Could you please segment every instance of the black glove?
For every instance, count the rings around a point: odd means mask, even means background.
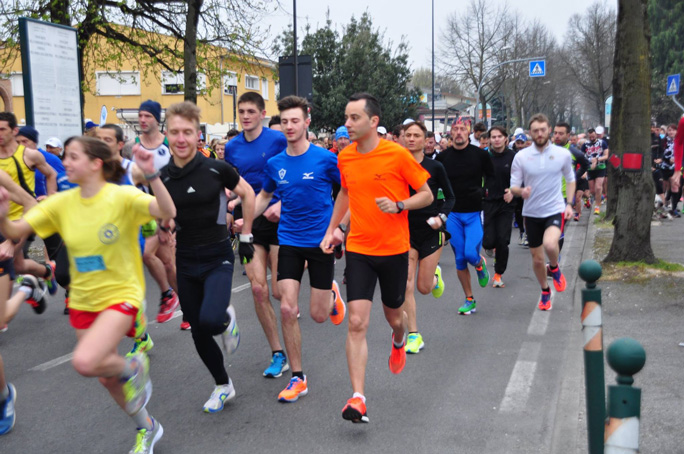
[[[253,259],[254,253],[253,237],[252,234],[244,235],[246,234],[239,234],[239,245],[238,250],[241,264],[245,264],[249,263]]]

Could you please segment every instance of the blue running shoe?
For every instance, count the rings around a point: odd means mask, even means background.
[[[3,435],[11,431],[14,426],[16,417],[15,413],[16,391],[15,387],[11,383],[7,383],[9,390],[9,394],[5,402],[0,407],[0,435]]]
[[[55,272],[56,264],[52,261],[48,261],[45,265],[49,272],[49,273],[44,279],[47,285],[48,291],[50,295],[55,295],[58,289],[58,285],[55,278]]]
[[[273,354],[269,367],[264,371],[263,376],[269,378],[277,378],[281,376],[283,372],[288,371],[290,368],[285,355],[279,352]]]

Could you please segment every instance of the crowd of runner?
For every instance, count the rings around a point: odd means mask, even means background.
[[[342,407],[342,418],[355,423],[369,423],[365,385],[368,354],[367,335],[374,292],[378,283],[384,316],[392,332],[388,360],[389,372],[399,375],[405,367],[407,353],[418,354],[426,345],[419,328],[415,291],[438,298],[444,296],[445,280],[440,263],[443,245],[451,245],[462,295],[457,314],[469,315],[478,311],[470,268],[479,287],[504,288],[512,229],[519,228],[519,244],[529,247],[534,274],[540,287],[538,310],[551,310],[554,292],[564,292],[567,283],[559,265],[566,221],[579,221],[584,209],[599,215],[607,190],[608,140],[601,125],[577,135],[568,123],[553,124],[542,114],[533,115],[526,130],[474,124],[466,116],[454,119],[447,134],[430,133],[422,122],[409,119],[389,131],[382,124],[381,102],[368,93],[353,94],[346,103],[345,122],[332,136],[319,138],[310,132],[310,106],[304,98],[289,96],[278,101],[279,114],[265,127],[265,102],[259,94],[249,91],[236,101],[241,129],[207,143],[200,129],[200,108],[187,101],[166,108],[166,132],[161,132],[161,104],[148,100],[139,105],[139,136],[128,145],[120,126],[87,124],[85,134],[65,141],[50,137],[44,150],[38,148],[39,132],[29,126],[19,128],[13,113],[0,113],[0,324],[4,331],[26,301],[39,315],[60,285],[66,292],[65,311],[78,339],[71,364],[82,377],[97,377],[115,401],[133,420],[138,434],[131,453],[151,453],[164,432],[161,423],[146,411],[152,390],[147,353],[155,344],[146,330],[144,264],[162,293],[156,322],[168,323],[180,307],[183,315],[181,329],[190,330],[197,353],[216,383],[201,410],[215,414],[237,395],[223,358],[235,352],[241,340],[236,311],[230,301],[236,251],[250,282],[255,311],[270,351],[264,358],[264,377],[273,379],[290,370],[291,377],[276,399],[287,404],[297,401],[325,379],[306,376],[302,349],[304,337],[299,325],[299,298],[304,271],[309,273],[310,315],[318,323],[347,321],[346,351],[352,395]],[[658,194],[654,206],[655,218],[678,217],[684,123],[652,129],[652,171]],[[17,389],[7,381],[0,356],[0,435],[14,426]],[[44,238],[45,264],[27,257],[26,250],[34,235]],[[336,261],[345,256],[346,301],[334,276]],[[123,337],[134,339],[129,353],[121,357],[116,349]],[[492,278],[486,256],[494,258]]]

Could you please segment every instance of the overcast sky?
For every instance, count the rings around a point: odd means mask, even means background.
[[[335,2],[324,0],[296,0],[299,31],[308,22],[315,29],[325,24],[326,12],[329,8],[331,20],[340,27],[347,24],[352,16],[359,18],[366,10],[370,14],[375,27],[385,32],[385,37],[396,44],[404,37],[410,47],[409,56],[412,69],[431,66],[431,0],[404,0],[367,2],[369,0],[339,0]],[[538,18],[554,35],[558,42],[562,42],[567,28],[568,19],[572,14],[584,12],[595,0],[577,0],[558,2],[551,0],[508,0],[510,10],[517,10],[527,19]],[[463,1],[434,0],[435,8],[435,50],[439,52],[439,39],[446,27],[447,16],[466,7],[469,2]],[[280,0],[281,7],[274,13],[264,19],[264,24],[271,26],[271,36],[276,36],[292,22],[293,0]],[[505,0],[486,0],[493,5],[503,5]],[[616,7],[617,0],[604,0]]]

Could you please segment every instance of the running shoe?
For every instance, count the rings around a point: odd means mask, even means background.
[[[461,315],[469,315],[476,312],[476,300],[474,299],[470,299],[466,298],[464,304],[458,309],[458,313]]]
[[[152,430],[148,430],[143,428],[138,430],[136,439],[136,443],[133,448],[129,452],[129,454],[153,454],[154,450],[154,445],[162,438],[164,430],[161,424],[152,418],[153,424]]]
[[[207,402],[203,406],[203,411],[209,413],[215,413],[223,410],[225,402],[229,401],[235,398],[236,392],[231,379],[229,378],[228,384],[216,386]]]
[[[157,323],[163,323],[168,322],[173,316],[173,314],[179,305],[179,300],[177,296],[173,290],[171,290],[167,297],[162,297],[160,303],[159,312],[157,316]]]
[[[330,320],[334,325],[338,325],[342,323],[345,317],[346,311],[346,306],[343,300],[340,292],[338,283],[334,279],[332,285],[332,290],[334,297],[333,306],[330,315]],[[299,311],[298,316],[299,318]]]
[[[438,298],[439,298],[443,295],[444,291],[444,282],[442,277],[442,273],[441,266],[437,265],[435,272],[435,276],[437,277],[437,282],[436,286],[431,290],[433,297]]]
[[[493,280],[493,287],[496,288],[504,288],[505,286],[505,284],[503,283],[501,274],[495,273]]]
[[[407,339],[406,345],[405,347],[406,353],[415,354],[419,353],[424,347],[424,342],[421,333],[409,333]]]
[[[50,295],[55,295],[58,289],[58,285],[55,278],[55,273],[56,265],[54,261],[48,261],[45,265],[48,271],[48,275],[44,278]]]
[[[342,415],[345,420],[349,420],[353,423],[368,423],[369,420],[365,403],[360,397],[351,397],[347,402],[345,406],[342,411]]]
[[[233,354],[237,349],[239,345],[240,341],[240,335],[237,323],[236,318],[235,310],[233,305],[231,305],[227,308],[227,312],[231,319],[228,326],[225,331],[221,335],[225,353],[229,355]]]
[[[594,210],[594,214],[597,215],[601,214],[600,213],[600,209],[599,206],[596,206]]]
[[[484,256],[481,256],[480,268],[476,270],[478,281],[480,286],[484,288],[488,285],[490,275],[489,274]]]
[[[30,296],[25,301],[32,306],[34,311],[38,314],[42,314],[45,310],[46,306],[46,300],[45,296],[47,292],[47,286],[44,281],[32,275],[20,275],[20,286],[29,288],[32,291]]]
[[[297,376],[293,376],[285,389],[279,393],[278,401],[283,402],[296,402],[298,398],[304,396],[308,393],[307,380],[305,375],[303,380]]]
[[[538,306],[540,310],[545,311],[551,310],[552,306],[552,295],[550,290],[548,291],[542,291],[541,294],[540,300],[538,304]]]
[[[181,330],[186,331],[191,329],[191,326],[189,322],[185,320],[182,320],[180,327]]]
[[[591,202],[588,198],[584,198],[584,205],[587,209],[591,209]]]
[[[579,222],[580,218],[580,213],[574,213],[574,217],[573,218],[575,222]]]
[[[485,249],[485,254],[489,257],[491,258],[494,257],[495,251],[494,249]]]
[[[146,353],[154,347],[154,343],[151,337],[148,333],[145,333],[145,336],[141,338],[137,338],[134,340],[134,344],[130,352],[126,356],[128,357],[133,356],[138,353]]]
[[[3,435],[11,431],[14,426],[16,418],[15,410],[16,396],[16,390],[13,384],[7,383],[9,390],[9,394],[6,400],[0,406],[0,435]]]
[[[277,352],[272,355],[271,363],[268,368],[264,371],[263,376],[269,378],[277,378],[281,376],[283,372],[288,371],[290,368],[286,357],[283,353]]]
[[[563,292],[566,287],[566,280],[559,267],[557,267],[556,271],[552,271],[549,266],[548,270],[551,271],[553,280],[554,287],[557,292]]]
[[[404,368],[406,360],[406,352],[405,348],[406,342],[406,338],[404,337],[402,344],[399,348],[394,345],[394,332],[392,335],[392,347],[388,362],[390,371],[394,374],[400,374]]]
[[[0,333],[3,333],[8,331],[8,324],[4,324],[3,326],[0,326]]]
[[[525,238],[525,234],[521,232],[519,236],[519,245],[524,245]]]
[[[526,233],[522,235],[524,236],[523,237],[522,246],[527,247],[529,247],[529,244],[528,239]]]
[[[138,353],[125,359],[135,370],[134,374],[124,383],[123,389],[125,400],[125,410],[129,415],[133,415],[139,412],[146,404],[151,396],[152,390],[152,385],[149,376],[149,361],[145,353]]]
[[[676,218],[681,218],[681,215],[679,211],[671,210],[670,213],[670,215]]]

